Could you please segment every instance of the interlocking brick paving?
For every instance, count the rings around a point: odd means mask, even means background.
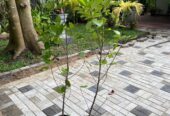
[[[150,60],[144,60],[143,63],[149,65],[153,64],[154,62]]]
[[[122,54],[116,58],[116,64],[112,65],[112,66],[108,72],[107,76],[103,77],[101,81],[98,95],[93,112],[93,116],[170,116],[170,60],[169,56],[170,46],[170,42],[166,41],[170,39],[170,30],[165,31],[161,30],[152,32],[156,33],[154,37],[148,35],[148,40],[141,42],[136,42],[135,45],[136,47],[122,48],[120,51]],[[55,81],[50,70],[45,71],[31,76],[5,85],[0,87],[0,115],[9,116],[58,116],[61,114],[62,102],[62,95],[56,92],[54,88],[64,84],[64,78],[58,68],[53,68]],[[70,71],[75,76],[70,76],[69,81],[70,79],[71,87],[67,91],[66,95],[66,99],[65,114],[73,116],[87,116],[90,107],[96,90],[96,83],[98,76],[98,65],[96,65],[97,58],[95,55],[85,59],[87,62],[87,64],[83,65],[84,60],[79,60],[71,64]],[[103,64],[102,74],[104,74],[106,70],[107,66]],[[161,46],[161,48],[154,46]],[[107,58],[108,62],[111,60]]]
[[[48,116],[53,116],[61,112],[61,108],[56,105],[53,105],[43,110],[44,113]]]
[[[29,85],[19,88],[19,92],[20,91],[23,93],[25,93],[33,89],[33,87]]]
[[[127,63],[126,61],[120,60],[121,61],[117,61],[117,63],[123,65]]]
[[[159,77],[163,76],[165,73],[160,71],[155,70],[151,72],[151,74]]]
[[[97,85],[94,85],[89,88],[88,89],[93,92],[95,93],[97,89]],[[99,93],[102,89],[103,91],[103,87],[99,86],[98,92],[99,90]]]
[[[127,86],[124,90],[129,91],[127,92],[135,93],[140,90],[139,88],[132,85]]]
[[[134,108],[131,112],[137,116],[149,116],[152,112],[140,106],[138,106]]]
[[[119,73],[119,74],[127,77],[133,74],[133,73],[130,72],[126,70],[124,70]]]

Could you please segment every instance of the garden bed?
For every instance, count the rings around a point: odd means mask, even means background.
[[[2,80],[0,84],[6,83],[10,81],[17,80],[15,79],[26,77],[31,75],[42,71],[48,69],[48,68],[43,62],[42,64],[42,60],[41,56],[36,56],[31,53],[27,51],[20,56],[20,57],[15,60],[12,60],[10,54],[0,56],[0,80]],[[69,46],[69,54],[74,54],[82,51],[89,50],[88,54],[86,56],[92,55],[97,48],[97,45],[94,43],[88,41],[88,37],[89,38],[91,37],[86,33],[84,25],[77,25],[75,29],[78,33],[82,33],[86,34],[85,38],[83,38],[79,40],[74,40]],[[148,33],[136,30],[131,30],[123,28],[121,29],[116,29],[119,30],[121,33],[123,38],[119,39],[121,43],[125,43],[138,38],[147,34]],[[60,59],[60,63],[62,59],[62,63],[60,64],[64,64],[65,61],[64,60],[65,58],[63,57],[64,55],[63,49],[57,46],[53,46],[53,50],[57,51],[56,52],[56,57]],[[4,49],[8,42],[8,40],[0,40],[0,51],[2,51]],[[71,61],[75,61],[75,60],[79,59],[78,55],[70,55]],[[112,37],[112,33],[107,33],[108,39],[113,39]],[[105,46],[109,45],[106,40]],[[74,34],[73,37],[74,39]]]

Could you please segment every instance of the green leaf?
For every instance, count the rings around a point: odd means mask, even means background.
[[[83,6],[85,6],[86,5],[85,0],[78,0],[79,3]]]
[[[111,53],[106,56],[109,58],[113,58],[113,54]]]
[[[65,77],[68,75],[69,71],[70,70],[66,68],[62,68],[61,71],[61,75]]]
[[[103,61],[102,59],[100,63],[103,65],[107,64],[107,60],[105,59],[103,59]]]
[[[73,23],[69,23],[69,28],[72,29],[75,27]]]
[[[121,34],[119,31],[115,30],[114,31],[115,34],[120,36]]]
[[[92,20],[93,24],[94,24],[99,27],[103,26],[104,22],[105,21],[101,20],[94,19]]]
[[[52,57],[52,52],[49,50],[45,50],[43,53],[43,59],[45,63],[50,64],[52,60],[53,55]]]
[[[69,79],[65,80],[65,83],[67,87],[71,87],[71,84],[69,80],[67,80]]]
[[[66,91],[66,86],[62,85],[60,86],[59,86],[53,89],[55,90],[55,91],[61,94],[65,93]]]

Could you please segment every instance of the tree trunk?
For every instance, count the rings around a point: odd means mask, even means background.
[[[8,10],[9,20],[10,28],[9,26],[10,36],[9,43],[6,48],[5,51],[6,52],[14,52],[14,57],[13,55],[14,60],[25,48],[25,45],[23,36],[21,27],[19,18],[17,9],[16,5],[15,0],[8,0],[6,4],[7,4]]]
[[[17,7],[19,15],[21,25],[24,38],[25,42],[26,45],[28,49],[32,52],[36,54],[40,54],[41,53],[41,49],[39,45],[38,44],[38,36],[34,28],[33,22],[32,19],[31,11],[30,0],[16,0]]]
[[[33,22],[32,19],[31,11],[30,0],[7,0],[6,3],[8,8],[9,22],[9,29],[10,35],[9,42],[5,50],[5,52],[14,52],[14,56],[13,57],[14,59],[20,55],[25,48],[28,48],[32,53],[37,54],[41,54],[41,49],[43,49],[44,48],[43,43],[39,42],[38,41],[38,36],[34,28]]]

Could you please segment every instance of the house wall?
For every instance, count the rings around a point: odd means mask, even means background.
[[[168,10],[168,4],[170,0],[157,0],[157,8],[161,10],[161,12],[159,13],[163,14],[167,14]]]

